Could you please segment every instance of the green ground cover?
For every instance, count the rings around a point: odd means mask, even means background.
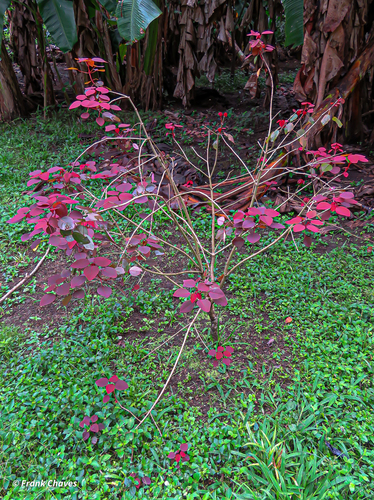
[[[35,288],[35,280],[0,308],[0,443],[1,497],[8,500],[30,499],[212,499],[273,500],[372,499],[374,495],[373,329],[374,315],[372,254],[355,238],[338,233],[329,243],[319,236],[311,249],[296,248],[291,241],[272,248],[260,261],[252,261],[231,278],[229,287],[231,299],[220,320],[222,344],[234,347],[232,366],[214,369],[198,336],[193,337],[184,354],[174,384],[152,415],[159,429],[149,420],[135,431],[136,419],[113,403],[102,404],[103,389],[96,388],[95,379],[116,373],[130,385],[119,401],[138,418],[151,406],[166,379],[178,353],[178,342],[171,341],[152,354],[148,354],[178,328],[181,318],[171,291],[159,292],[157,279],[149,289],[127,297],[115,293],[107,301],[88,296],[75,310],[59,309],[61,320],[51,323],[41,310],[38,324],[14,325],[9,320],[12,305],[19,305]],[[20,241],[22,228],[4,223],[19,207],[29,170],[68,162],[85,147],[79,144],[78,133],[89,133],[73,119],[55,118],[45,123],[41,118],[0,127],[0,242],[1,294],[41,252],[33,256]],[[79,423],[84,415],[95,414],[106,426],[96,446],[84,441]],[[50,479],[76,482],[76,487],[21,487],[17,482]],[[177,469],[167,455],[185,441],[189,444],[190,460]],[[131,472],[151,477],[151,485],[135,490],[130,477]],[[206,231],[203,214],[195,228]],[[203,335],[206,326],[202,321],[197,327]],[[134,315],[141,326],[134,332]]]

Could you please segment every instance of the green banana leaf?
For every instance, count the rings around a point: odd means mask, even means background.
[[[304,0],[281,0],[285,10],[285,30],[286,38],[285,45],[288,46],[289,45],[298,46],[303,44],[304,36],[303,12],[304,8]]]
[[[133,42],[143,37],[146,29],[150,23],[162,14],[161,10],[150,0],[119,0],[116,10],[117,24],[120,35],[127,41]]]
[[[37,1],[41,15],[46,26],[57,46],[64,52],[70,51],[77,40],[77,33],[72,0],[37,0]]]
[[[1,44],[3,33],[4,16],[7,9],[9,8],[11,0],[0,0],[0,53],[1,51]]]

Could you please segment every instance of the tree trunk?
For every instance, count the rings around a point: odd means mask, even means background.
[[[13,52],[13,59],[19,66],[24,78],[24,91],[26,95],[41,91],[43,86],[43,80],[41,70],[43,65],[42,60],[36,46],[37,30],[35,20],[26,0],[21,3],[15,2],[11,13],[10,32],[11,45]]]
[[[2,40],[1,47],[0,74],[0,121],[5,121],[12,120],[18,117],[25,115],[25,105],[23,96],[20,90],[18,82],[12,66],[11,60],[7,52],[4,40]]]
[[[305,35],[301,61],[302,65],[295,79],[294,86],[296,97],[299,101],[311,101],[319,107],[331,90],[335,88],[348,72],[359,56],[370,43],[373,37],[373,16],[374,4],[373,0],[363,0],[359,2],[355,0],[304,0],[304,17]],[[361,112],[372,109],[373,99],[373,68],[371,68],[365,84],[361,84],[349,92],[349,98],[344,110],[341,120],[343,124],[342,130],[352,138],[359,138],[362,134],[362,127]]]

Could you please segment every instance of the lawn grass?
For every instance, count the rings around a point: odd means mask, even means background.
[[[222,345],[233,345],[233,365],[214,369],[198,336],[193,336],[181,360],[174,384],[152,414],[159,429],[149,419],[136,431],[136,420],[151,406],[166,379],[178,353],[178,337],[155,352],[149,352],[177,330],[181,319],[171,292],[160,292],[159,281],[140,293],[126,297],[114,293],[107,301],[89,296],[74,309],[51,326],[42,309],[40,326],[18,327],[6,324],[0,326],[0,436],[1,498],[8,499],[179,499],[319,500],[326,499],[370,499],[374,497],[373,328],[374,317],[373,282],[373,256],[356,239],[337,234],[330,246],[318,236],[311,250],[286,242],[273,248],[258,261],[249,261],[229,281],[230,300],[220,319]],[[88,131],[73,120],[56,117],[49,123],[39,119],[12,125],[1,125],[0,168],[1,199],[0,238],[1,289],[2,293],[30,262],[26,245],[19,243],[22,228],[4,223],[18,208],[28,171],[69,161],[82,150],[77,133]],[[127,381],[129,388],[120,395],[121,404],[134,413],[134,417],[111,402],[102,404],[103,390],[94,385],[96,379],[115,373]],[[106,426],[96,446],[84,441],[79,423],[85,415],[97,415]],[[190,460],[177,469],[166,456],[187,441]],[[76,482],[76,486],[38,486],[22,487],[14,481],[55,480]],[[135,490],[129,474],[151,477],[151,485]],[[206,231],[206,218],[202,213],[195,230]],[[13,302],[8,301],[0,312],[5,320]],[[202,336],[207,325],[202,321],[197,325]],[[142,326],[135,330],[134,316]],[[14,304],[23,298],[16,294]]]

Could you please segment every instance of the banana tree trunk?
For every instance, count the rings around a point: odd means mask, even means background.
[[[37,32],[36,23],[27,0],[24,0],[13,4],[13,8],[11,12],[10,33],[11,46],[13,51],[13,61],[18,64],[23,75],[24,79],[24,90],[27,95],[42,91],[43,81],[41,69],[43,64],[41,57],[36,45]]]
[[[302,64],[294,83],[294,90],[298,101],[312,101],[318,108],[323,102],[327,95],[334,89],[338,87],[365,49],[370,44],[373,37],[373,0],[327,0],[321,2],[317,0],[304,0],[304,22],[305,34],[301,60]],[[343,123],[343,129],[350,138],[362,136],[362,127],[361,112],[372,108],[373,100],[373,74],[372,61],[369,61],[368,69],[371,75],[366,75],[366,82],[363,75],[359,78],[349,82],[349,90],[345,107],[340,119]]]
[[[0,74],[0,121],[9,121],[26,114],[24,99],[22,94],[15,74],[13,69],[11,60],[7,52],[4,40],[2,40],[1,47]]]

